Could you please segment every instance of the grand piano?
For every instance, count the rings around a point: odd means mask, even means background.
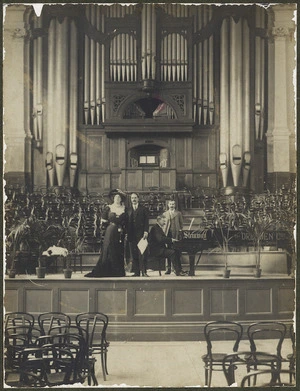
[[[195,257],[197,253],[200,253],[199,260],[203,251],[208,249],[214,247],[213,232],[211,229],[201,229],[199,230],[182,230],[180,233],[180,238],[178,242],[174,242],[174,248],[184,252],[188,253],[189,257],[189,276],[195,276]]]
[[[212,249],[222,244],[222,235],[219,229],[215,229],[205,228],[206,229],[188,230],[182,230],[180,233],[180,237],[178,242],[174,242],[174,248],[179,250],[184,253],[187,253],[189,257],[189,276],[195,276],[195,257],[198,252],[199,254],[198,263],[201,258],[202,252],[205,250]],[[260,242],[262,246],[272,246],[285,249],[290,252],[293,246],[291,242],[291,237],[288,232],[280,230],[276,231],[266,231]],[[229,232],[229,236],[231,237],[230,243],[230,247],[247,247],[254,246],[254,240],[248,233],[242,229]]]

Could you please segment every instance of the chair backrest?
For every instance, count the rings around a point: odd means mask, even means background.
[[[38,316],[38,323],[44,335],[48,334],[49,330],[53,327],[58,326],[68,326],[71,324],[71,320],[70,316],[64,313],[60,312],[45,312],[47,313],[43,313]]]
[[[25,312],[9,312],[5,314],[5,327],[16,326],[26,325],[34,327],[35,319],[33,315],[29,313]]]
[[[71,378],[72,382],[83,382],[87,374],[88,363],[89,351],[87,342],[83,335],[66,332],[62,334],[56,334],[52,336],[52,341],[53,345],[61,348],[69,350],[72,354],[74,359],[74,366]]]
[[[294,371],[283,369],[280,370],[272,368],[274,369],[269,369],[261,371],[254,371],[244,376],[241,382],[240,386],[241,388],[250,387],[278,387],[295,386],[295,382],[291,382],[290,379],[294,378],[296,372]],[[284,378],[288,379],[285,382]]]
[[[240,374],[245,373],[248,367],[249,363],[253,360],[259,364],[261,357],[265,364],[267,357],[271,361],[277,361],[277,367],[280,368],[280,360],[277,355],[273,355],[265,352],[256,352],[252,354],[250,351],[238,351],[238,352],[227,354],[223,359],[222,364],[223,372],[227,381],[228,386],[231,386],[234,382],[236,377],[237,376],[233,374],[240,368],[241,368]]]
[[[213,343],[221,340],[232,341],[232,351],[235,352],[238,350],[239,344],[243,334],[243,329],[242,325],[236,322],[228,321],[213,321],[206,324],[204,328],[204,334],[207,345],[207,352],[208,356],[211,356],[213,352]]]
[[[34,348],[26,348],[22,350],[19,354],[18,359],[19,363],[18,367],[18,371],[20,374],[20,383],[27,386],[34,387],[40,387],[45,386],[44,376],[45,370],[45,366],[44,364],[42,350],[36,347]]]
[[[90,347],[100,338],[102,342],[106,341],[106,332],[108,325],[109,320],[107,315],[97,312],[88,312],[82,313],[77,315],[75,319],[77,325],[85,330],[86,330],[88,342]]]
[[[281,349],[286,333],[286,327],[284,323],[273,321],[262,321],[251,324],[248,328],[247,333],[250,344],[251,353],[262,350],[267,350],[264,348],[266,340],[275,340],[276,342],[268,345],[268,349],[269,353],[278,355],[278,357],[281,357]],[[272,352],[271,347],[275,347]]]

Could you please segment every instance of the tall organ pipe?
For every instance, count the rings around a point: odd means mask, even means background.
[[[42,46],[42,39],[43,39],[40,35],[37,39],[37,54],[36,52],[37,60],[37,79],[36,77],[37,85],[37,97],[36,104],[37,126],[37,140],[42,140],[43,136],[43,108],[42,101],[43,87],[42,76],[43,68],[42,63],[43,59]],[[38,28],[42,28],[42,18],[38,18],[37,24]]]
[[[238,186],[241,167],[241,136],[242,132],[241,125],[241,76],[241,58],[237,57],[241,55],[241,19],[237,24],[231,17],[230,22],[231,51],[230,49],[230,135],[231,167],[234,186]]]
[[[62,186],[64,177],[66,162],[65,150],[66,142],[67,112],[68,108],[67,101],[68,101],[67,86],[67,77],[68,73],[67,70],[69,58],[68,59],[67,41],[68,27],[69,21],[67,17],[61,23],[57,23],[57,35],[56,56],[57,64],[56,71],[57,75],[56,79],[57,83],[56,94],[57,94],[56,105],[56,109],[59,114],[57,117],[57,124],[55,136],[56,136],[56,151],[60,151],[61,155],[56,154],[56,167],[57,181],[59,186]],[[58,148],[58,146],[62,146],[65,148]]]
[[[77,111],[78,107],[77,96],[78,67],[77,46],[77,29],[74,21],[71,21],[70,26],[70,78],[69,93],[70,105],[69,132],[69,141],[70,163],[69,172],[70,182],[70,186],[74,188],[75,176],[77,169],[77,162],[78,158],[77,151]]]
[[[96,46],[96,97],[96,121],[97,125],[99,125],[101,121],[101,46],[97,41]],[[100,30],[100,8],[98,5],[96,13],[96,27],[99,32]]]
[[[151,7],[152,15],[151,36],[152,34],[151,43],[151,51],[152,55],[151,62],[151,68],[152,70],[151,77],[154,81],[156,77],[156,60],[155,62],[156,56],[156,16],[155,7],[152,3]]]
[[[96,102],[96,80],[95,75],[96,69],[95,54],[95,41],[91,37],[90,42],[90,110],[91,124],[94,125],[95,116]],[[95,13],[94,6],[90,5],[91,8],[90,19],[91,24],[94,26],[95,22]]]
[[[48,81],[47,98],[48,104],[47,127],[47,146],[46,148],[48,157],[46,163],[46,167],[48,175],[49,185],[52,187],[54,184],[54,167],[53,156],[55,145],[54,146],[55,123],[56,114],[55,109],[55,87],[56,83],[55,78],[56,57],[55,59],[56,27],[56,20],[52,19],[50,22],[48,36]]]
[[[221,31],[221,35],[220,66],[220,166],[222,177],[223,182],[223,186],[226,187],[228,179],[229,159],[229,87],[229,60],[228,55],[229,49],[228,30],[229,32],[228,20],[224,19],[222,24]]]

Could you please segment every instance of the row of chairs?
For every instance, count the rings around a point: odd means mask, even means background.
[[[88,384],[98,385],[95,370],[96,356],[100,355],[103,377],[105,381],[108,374],[107,365],[107,355],[109,344],[106,338],[106,334],[109,320],[106,314],[95,312],[87,312],[78,314],[75,319],[75,324],[72,324],[70,316],[61,312],[53,312],[41,313],[36,320],[32,314],[24,312],[11,312],[5,314],[5,378],[7,384],[12,385],[37,387],[54,386],[65,384],[83,383],[87,377]]]
[[[247,374],[247,381],[242,382],[249,385],[252,378],[254,379],[254,386],[258,375],[257,371],[262,367],[269,370],[270,378],[270,384],[280,383],[280,374],[282,371],[282,362],[288,362],[289,366],[289,383],[292,383],[295,371],[295,334],[293,325],[290,326],[290,335],[292,346],[292,351],[286,358],[282,357],[281,352],[283,342],[286,335],[286,324],[274,321],[263,321],[254,323],[249,326],[246,333],[250,346],[249,351],[238,351],[240,343],[243,336],[243,326],[237,322],[227,321],[214,321],[206,324],[204,328],[204,334],[207,346],[207,353],[202,356],[205,370],[205,385],[211,387],[212,371],[223,371],[228,385],[229,386],[235,383],[235,373],[236,369],[243,366],[246,370]],[[230,340],[233,344],[231,352],[220,352],[216,347],[219,340]],[[270,352],[265,352],[261,349],[266,340],[273,340],[274,351]],[[256,375],[250,372],[255,371]]]

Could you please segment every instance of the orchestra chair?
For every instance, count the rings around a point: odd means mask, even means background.
[[[248,363],[248,358],[252,353],[248,351],[236,351],[238,352],[227,354],[223,359],[222,364],[223,372],[227,381],[227,385],[230,386],[236,382],[236,370],[239,369],[238,373],[240,378],[247,373]],[[277,355],[273,355],[265,352],[254,352],[255,360],[259,360],[260,357],[267,357],[267,355],[271,359],[279,360]]]
[[[107,355],[109,344],[106,338],[106,333],[109,321],[108,316],[102,313],[98,312],[85,312],[77,315],[75,319],[77,325],[85,330],[86,330],[89,349],[89,356],[90,360],[95,360],[95,355],[99,354],[101,359],[101,363],[103,378],[106,382],[106,375],[108,375],[107,364]],[[98,385],[97,379],[93,376],[94,385]]]
[[[251,368],[257,370],[261,366],[268,366],[272,369],[276,368],[276,366],[281,365],[282,358],[281,353],[282,344],[284,340],[286,333],[286,327],[284,323],[273,321],[262,321],[251,324],[248,328],[247,333],[250,344],[251,355],[248,358],[248,372]],[[254,353],[257,351],[266,350],[263,347],[266,340],[272,340],[272,343],[269,344],[269,353],[277,357],[272,359],[269,355],[265,357],[261,355],[257,361]],[[274,344],[274,340],[276,341]]]
[[[29,313],[25,312],[9,312],[5,314],[5,327],[26,325],[34,327],[35,319],[33,315]]]
[[[284,382],[282,379],[285,375],[290,379],[295,378],[295,370],[270,368],[270,369],[260,371],[256,371],[249,373],[243,377],[240,386],[241,388],[254,387],[295,387],[295,382],[289,380]]]
[[[41,313],[38,317],[38,323],[43,335],[47,335],[48,334],[50,329],[56,326],[68,326],[71,324],[71,320],[70,316],[62,312],[44,312],[46,313]]]
[[[41,333],[40,329],[34,327],[30,325],[20,325],[18,326],[7,326],[5,329],[4,336],[5,358],[5,367],[8,369],[17,369],[19,364],[19,356],[20,352],[27,348],[35,346],[36,340],[40,337]]]
[[[20,371],[22,375],[22,380],[24,383],[24,372],[34,372],[40,374],[41,381],[44,383],[43,386],[53,387],[63,385],[72,384],[71,377],[74,370],[74,363],[75,361],[73,355],[70,350],[62,348],[53,344],[49,344],[39,348],[25,349],[20,356],[21,363],[20,364]]]
[[[292,352],[288,354],[286,358],[281,361],[286,362],[290,363],[289,364],[289,369],[291,372],[290,384],[292,381],[293,371],[295,371],[296,354],[295,335],[294,324],[291,324],[290,329],[289,327],[289,332],[292,345]]]
[[[204,328],[204,334],[207,346],[207,354],[203,355],[202,359],[204,363],[205,373],[205,386],[211,387],[212,372],[215,370],[218,371],[223,371],[223,361],[224,357],[229,353],[227,352],[219,352],[217,349],[220,340],[232,341],[232,352],[237,352],[238,350],[239,344],[243,334],[243,327],[239,323],[228,321],[213,321],[206,324]]]
[[[78,381],[83,383],[86,377],[88,378],[88,384],[91,385],[91,378],[95,385],[97,381],[95,374],[95,365],[96,359],[89,356],[89,345],[88,336],[86,330],[79,326],[75,325],[71,325],[69,326],[56,326],[52,327],[49,331],[49,335],[43,337],[45,338],[44,342],[47,342],[47,339],[52,343],[58,346],[71,350],[75,358],[75,367],[74,378]]]

